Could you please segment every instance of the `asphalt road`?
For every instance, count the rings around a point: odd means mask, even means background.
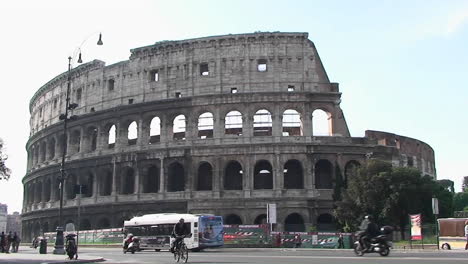
[[[383,257],[375,253],[366,255],[362,257],[355,256],[351,250],[326,250],[284,249],[217,249],[200,252],[190,252],[188,263],[221,263],[219,264],[253,263],[286,264],[284,263],[305,264],[394,264],[398,263],[405,264],[435,264],[468,263],[468,252],[460,251],[408,251],[396,250],[391,252],[389,256]],[[121,250],[114,248],[81,248],[81,254],[85,254],[88,256],[101,256],[107,259],[106,264],[121,263],[150,263],[155,264],[174,263],[173,255],[168,252],[160,252],[144,251],[133,254],[128,253],[124,255]]]

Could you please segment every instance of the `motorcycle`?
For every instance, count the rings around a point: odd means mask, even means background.
[[[70,260],[72,260],[75,256],[77,252],[77,249],[75,237],[77,235],[73,234],[70,234],[66,236],[66,252]],[[76,257],[77,259],[77,256]]]
[[[380,229],[381,235],[378,236],[371,239],[367,249],[364,248],[361,242],[361,239],[363,235],[363,231],[358,231],[356,234],[357,240],[354,244],[354,251],[357,256],[362,256],[366,253],[378,253],[382,256],[388,256],[390,252],[390,248],[392,247],[392,242],[388,240],[388,237],[393,230],[394,229],[388,226],[385,226]]]
[[[127,252],[131,252],[133,255],[136,251],[140,251],[140,239],[137,237],[133,237],[131,242],[127,245],[125,245],[126,243],[124,245],[123,253],[126,254]]]

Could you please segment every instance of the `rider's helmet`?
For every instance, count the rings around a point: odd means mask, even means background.
[[[182,217],[179,221],[180,223],[184,223],[184,219]]]
[[[373,219],[372,215],[367,215],[363,218],[368,220],[370,221],[373,221]]]
[[[392,233],[393,231],[393,227],[389,226],[382,226],[380,230],[382,234],[387,235]]]

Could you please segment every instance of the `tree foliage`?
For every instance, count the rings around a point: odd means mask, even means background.
[[[452,200],[453,194],[443,186],[438,183],[429,176],[422,176],[418,170],[413,168],[393,168],[391,164],[383,161],[375,160],[370,160],[358,169],[354,177],[348,180],[348,187],[342,193],[343,197],[342,201],[336,202],[335,214],[339,223],[344,226],[349,226],[355,229],[364,216],[369,214],[374,216],[380,224],[399,226],[402,231],[408,222],[408,214],[413,214],[422,213],[425,221],[433,221],[432,208],[432,197],[437,197],[439,200],[440,216],[445,217],[451,216],[452,210]]]
[[[454,211],[463,211],[466,206],[467,208],[468,204],[468,192],[457,192],[459,193],[455,193],[453,199],[453,205]]]
[[[0,180],[8,180],[10,176],[11,172],[11,171],[6,165],[7,155],[4,153],[3,152],[4,143],[2,139],[0,137]]]

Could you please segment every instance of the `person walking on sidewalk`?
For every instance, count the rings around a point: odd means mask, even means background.
[[[466,241],[465,250],[467,250],[468,248],[468,220],[465,221],[464,234],[465,232]]]
[[[6,241],[6,237],[3,231],[2,230],[0,237],[0,252],[3,253],[5,252]]]

